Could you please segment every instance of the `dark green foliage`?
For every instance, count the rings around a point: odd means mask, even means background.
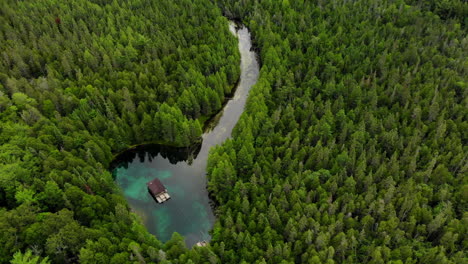
[[[251,30],[262,61],[261,75],[257,85],[251,91],[246,111],[235,128],[233,139],[213,150],[208,163],[209,190],[218,204],[219,219],[214,228],[212,246],[223,263],[466,263],[468,214],[467,177],[468,151],[467,90],[467,34],[463,21],[466,17],[466,3],[459,1],[412,1],[221,1],[220,5],[228,16],[242,20]]]
[[[219,10],[215,8],[210,9],[201,4],[194,4],[187,0],[176,3],[162,3],[151,1],[140,1],[129,5],[125,3],[95,3],[77,0],[64,3],[53,1],[43,1],[39,3],[8,1],[3,4],[1,17],[3,58],[0,64],[2,96],[10,97],[16,111],[26,124],[32,125],[43,116],[55,123],[64,122],[69,123],[68,130],[86,129],[94,136],[113,137],[107,143],[113,151],[120,151],[131,143],[146,141],[159,141],[174,145],[187,145],[192,138],[175,134],[185,134],[184,127],[194,127],[193,120],[203,115],[209,116],[216,112],[239,75],[238,54],[235,39],[226,29],[226,19],[219,16]],[[178,110],[168,112],[166,116],[178,122],[178,131],[168,132],[162,140],[157,133],[146,132],[160,130],[158,125],[143,117],[143,113],[153,116],[159,111],[163,102],[180,109],[185,116],[180,117]],[[60,18],[60,24],[53,23],[55,18]],[[5,109],[8,105],[8,101],[1,102]]]
[[[443,19],[450,19],[454,18],[460,21],[461,25],[468,26],[468,2],[463,0],[423,0],[425,1],[419,0],[409,0],[408,3],[420,7],[424,10],[428,10],[438,15]]]
[[[229,32],[226,18],[222,17],[219,9],[209,1],[91,1],[83,0],[61,1],[50,0],[32,1],[8,1],[1,2],[0,15],[0,230],[0,263],[7,263],[15,256],[15,261],[38,261],[47,255],[52,263],[127,263],[132,260],[156,261],[166,254],[168,260],[178,259],[180,254],[188,249],[178,249],[179,243],[164,247],[148,232],[128,209],[107,168],[114,154],[136,144],[153,142],[185,147],[198,140],[203,132],[198,118],[210,116],[219,111],[225,95],[229,94],[239,75],[239,55],[236,38]]]
[[[106,168],[115,153],[135,144],[152,141],[174,145],[188,145],[201,135],[201,120],[215,113],[239,76],[237,43],[227,30],[226,21],[211,1],[126,1],[84,0],[62,1],[7,1],[0,8],[0,232],[0,263],[54,262],[111,263],[145,262],[180,263],[466,263],[468,215],[467,148],[467,61],[466,2],[457,0],[437,1],[398,0],[384,1],[300,1],[217,1],[227,16],[241,20],[251,29],[262,63],[261,76],[233,133],[234,138],[212,151],[208,164],[209,189],[218,206],[219,219],[213,229],[213,240],[209,247],[187,249],[178,233],[164,246],[146,231],[134,214],[130,212]]]

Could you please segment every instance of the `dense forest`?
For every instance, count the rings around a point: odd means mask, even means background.
[[[229,32],[228,21],[217,6],[209,1],[157,1],[85,0],[57,1],[53,0],[27,1],[2,0],[0,12],[0,194],[0,263],[8,263],[17,252],[17,259],[47,256],[54,263],[125,263],[131,260],[156,261],[181,255],[176,249],[171,250],[172,244],[182,244],[179,237],[164,246],[151,235],[129,211],[128,206],[107,169],[113,155],[133,145],[147,142],[186,146],[199,139],[205,119],[217,112],[239,78],[239,54],[236,38]]]
[[[245,113],[235,128],[234,138],[212,152],[208,166],[209,188],[218,205],[219,219],[213,231],[212,248],[224,263],[467,263],[468,231],[468,124],[467,120],[468,70],[468,42],[466,24],[468,3],[460,1],[328,1],[220,1],[226,15],[242,20],[251,30],[262,61],[261,75],[257,86],[251,91]],[[447,3],[453,4],[449,13],[444,11]]]
[[[192,1],[54,0],[24,1],[3,0],[0,10],[0,263],[330,263],[468,263],[468,145],[468,45],[467,30],[468,4],[461,0],[313,1],[293,0]],[[245,24],[251,31],[262,64],[260,79],[250,93],[246,108],[230,140],[212,150],[208,163],[208,188],[216,205],[217,218],[209,247],[187,248],[178,233],[164,245],[148,232],[129,208],[107,169],[114,155],[132,145],[150,142],[184,147],[200,138],[204,121],[219,109],[239,77],[239,56],[236,39],[228,32],[227,19],[222,14]]]

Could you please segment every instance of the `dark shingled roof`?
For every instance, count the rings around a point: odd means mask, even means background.
[[[148,188],[153,195],[156,195],[160,193],[165,191],[166,189],[159,179],[155,179],[147,183]]]

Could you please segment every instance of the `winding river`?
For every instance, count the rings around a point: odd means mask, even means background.
[[[209,231],[212,229],[215,219],[206,187],[207,183],[206,172],[207,159],[210,147],[221,144],[231,135],[232,130],[243,111],[249,91],[256,82],[259,74],[259,65],[255,54],[252,50],[250,35],[248,29],[244,27],[236,28],[235,24],[231,22],[229,26],[231,32],[238,37],[241,60],[241,76],[233,97],[213,120],[202,136],[203,140],[200,145],[184,149],[178,149],[154,145],[149,145],[130,150],[124,153],[117,158],[113,172],[117,183],[121,188],[132,210],[140,216],[147,229],[159,239],[164,242],[170,239],[174,231],[185,237],[186,244],[190,247],[200,240],[210,241]],[[166,187],[172,198],[163,204],[156,203],[147,191],[146,182],[158,177]]]

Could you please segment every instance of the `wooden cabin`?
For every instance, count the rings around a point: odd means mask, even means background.
[[[170,197],[165,187],[161,182],[158,178],[155,179],[147,183],[148,189],[148,190],[153,197],[155,198],[158,203],[162,203],[170,199]]]

